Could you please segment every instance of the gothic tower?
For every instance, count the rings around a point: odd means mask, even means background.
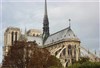
[[[47,1],[45,0],[45,9],[44,13],[43,26],[43,37],[42,35],[43,41],[43,45],[44,43],[50,34],[49,31],[49,23],[47,10]]]
[[[3,52],[4,56],[7,56],[8,52],[9,51],[11,46],[13,46],[14,42],[19,40],[19,38],[21,34],[21,32],[19,28],[13,27],[8,27],[4,33],[4,54]]]

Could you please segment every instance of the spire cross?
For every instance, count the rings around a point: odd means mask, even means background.
[[[71,22],[70,24],[71,19],[69,19],[69,27],[71,27]]]

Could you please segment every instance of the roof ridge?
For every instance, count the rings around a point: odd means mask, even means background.
[[[65,28],[52,34],[49,36],[49,37],[58,33],[69,28],[68,26],[67,28]]]

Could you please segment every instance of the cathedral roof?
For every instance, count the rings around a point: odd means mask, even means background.
[[[42,31],[38,29],[31,29],[27,31],[29,32],[27,33],[31,32],[40,33],[42,34]]]
[[[81,41],[79,39],[74,33],[71,28],[67,27],[69,28],[66,28],[62,30],[50,35],[47,39],[44,45],[50,45],[56,43],[58,43],[62,41]]]
[[[27,41],[34,41],[40,46],[42,46],[43,41],[42,43],[42,37],[40,36],[27,36]]]

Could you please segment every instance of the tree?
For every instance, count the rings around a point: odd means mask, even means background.
[[[15,43],[11,48],[8,54],[9,55],[5,57],[4,60],[2,68],[4,68],[5,64],[7,68],[53,68],[51,67],[58,68],[62,68],[62,66],[60,62],[60,60],[55,57],[51,55],[50,54],[50,53],[47,49],[38,47],[38,45],[34,42],[28,42],[23,41],[19,41],[15,42]]]
[[[54,56],[51,55],[48,59],[46,64],[47,66],[47,68],[63,68],[62,64],[61,64],[59,59]]]
[[[4,57],[3,66],[7,65],[6,66],[11,68],[13,68],[11,67],[16,68],[16,67],[19,68],[24,68],[25,64],[24,66],[24,48],[26,44],[24,41],[22,42],[14,42],[16,43],[12,46],[11,46],[7,56]]]

